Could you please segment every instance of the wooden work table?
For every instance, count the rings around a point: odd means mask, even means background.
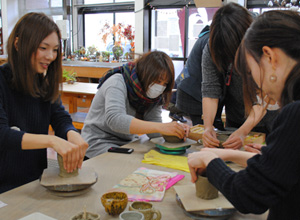
[[[185,172],[164,167],[141,163],[145,153],[152,149],[155,149],[154,144],[148,141],[145,135],[139,141],[126,145],[126,147],[134,148],[134,152],[130,154],[106,153],[91,159],[84,162],[83,166],[94,168],[98,175],[98,181],[90,189],[87,193],[73,197],[59,197],[50,193],[47,189],[40,185],[38,180],[32,182],[7,192],[0,194],[0,201],[8,204],[0,209],[0,219],[11,220],[15,220],[35,212],[39,212],[56,219],[61,220],[68,220],[73,216],[83,210],[84,206],[86,206],[87,211],[100,214],[101,220],[112,219],[118,219],[118,216],[114,217],[107,215],[100,201],[100,197],[123,179],[140,167],[172,172],[176,171],[180,174],[184,174],[185,178],[175,184],[180,185],[192,184],[190,181],[190,174]],[[191,219],[184,214],[182,209],[177,204],[175,200],[175,189],[172,187],[167,190],[162,202],[153,202],[154,207],[159,209],[162,214],[162,219],[167,220],[177,220]],[[266,219],[267,214],[261,215],[242,215],[237,211],[231,219],[237,220],[246,219],[259,220]],[[200,146],[193,146],[188,152],[198,150]]]
[[[90,83],[74,82],[76,83],[72,84],[63,83],[62,92],[62,98],[63,100],[67,99],[68,101],[69,109],[69,113],[73,113],[77,112],[78,99],[79,100],[80,100],[84,99],[87,104],[88,108],[90,106],[91,102],[95,95],[97,91],[97,89],[98,83]]]

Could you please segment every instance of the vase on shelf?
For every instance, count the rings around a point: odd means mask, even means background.
[[[115,60],[117,60],[118,61],[123,54],[124,50],[123,47],[119,46],[114,46],[112,49]]]

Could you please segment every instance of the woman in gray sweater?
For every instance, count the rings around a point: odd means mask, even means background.
[[[163,52],[156,51],[145,54],[135,62],[126,64],[121,67],[108,71],[106,75],[100,79],[99,89],[93,100],[92,104],[84,124],[82,132],[82,137],[88,142],[89,146],[85,157],[90,158],[105,152],[111,147],[118,147],[138,139],[138,134],[148,134],[149,137],[159,136],[159,133],[169,135],[175,135],[182,139],[188,135],[188,126],[176,122],[166,123],[162,123],[161,114],[162,105],[168,103],[174,83],[174,67],[171,58]]]

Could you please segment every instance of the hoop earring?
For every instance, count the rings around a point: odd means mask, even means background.
[[[269,77],[269,79],[271,83],[275,83],[277,80],[277,76],[273,74]]]

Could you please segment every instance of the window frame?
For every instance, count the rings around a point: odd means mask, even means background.
[[[188,5],[184,4],[181,4],[177,5],[168,5],[156,6],[154,9],[149,6],[147,9],[149,13],[149,28],[145,29],[146,30],[149,32],[144,34],[147,35],[149,39],[148,48],[148,50],[151,50],[152,39],[151,36],[151,29],[152,25],[151,21],[153,20],[151,10],[160,9],[174,9],[183,8],[185,11],[185,17],[184,26],[185,24],[184,31],[184,44],[183,57],[171,57],[172,60],[177,61],[183,61],[184,65],[185,65],[188,58],[188,46],[189,20],[189,9],[192,8],[196,8],[195,4],[190,4]]]
[[[77,33],[77,48],[80,48],[80,46],[86,47],[85,42],[85,15],[88,14],[110,13],[114,14],[113,15],[113,24],[115,24],[116,20],[116,13],[125,12],[134,12],[134,1],[133,3],[129,3],[125,2],[125,3],[121,2],[117,2],[115,3],[110,3],[106,4],[104,3],[98,4],[78,5],[74,5],[74,6],[77,11]]]

